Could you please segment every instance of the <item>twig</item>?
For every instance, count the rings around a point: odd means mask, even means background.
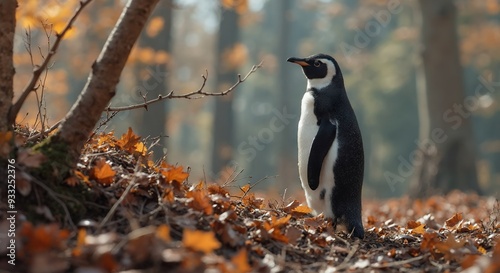
[[[256,186],[262,182],[268,179],[269,178],[275,178],[278,176],[276,175],[272,176],[266,176],[263,178],[257,181],[254,184],[250,184],[250,185],[249,189],[245,192],[244,193],[242,197],[241,195],[241,199],[242,199]],[[240,186],[240,190],[243,191],[241,188]]]
[[[341,270],[346,268],[350,266],[349,262],[357,251],[359,247],[359,242],[353,245],[353,246],[346,257],[340,265],[335,267],[336,270]]]
[[[29,94],[34,90],[37,83],[43,71],[45,70],[53,56],[55,55],[60,44],[63,38],[67,32],[71,29],[74,22],[81,12],[92,0],[88,0],[84,1],[80,1],[80,5],[68,22],[67,24],[61,33],[57,33],[55,42],[50,49],[42,64],[34,69],[32,76],[29,82],[14,105],[11,108],[9,115],[9,121],[12,125],[15,121],[15,119]]]
[[[116,203],[115,203],[105,217],[98,226],[97,231],[98,232],[103,228],[105,224],[109,221],[114,214],[119,205],[120,205],[131,190],[133,186],[137,185],[134,178],[134,181],[131,181]]]
[[[170,91],[167,95],[159,95],[157,98],[146,101],[142,103],[128,106],[116,107],[109,107],[104,110],[109,112],[114,111],[123,111],[141,108],[147,108],[147,106],[153,103],[168,99],[180,99],[178,98],[187,99],[199,99],[204,97],[213,96],[224,96],[232,91],[239,85],[246,80],[249,76],[255,72],[262,66],[262,62],[257,65],[252,66],[251,70],[243,77],[239,74],[236,82],[229,88],[221,92],[213,93],[204,92],[203,90],[206,84],[208,77],[208,71],[206,71],[206,75],[202,75],[202,83],[200,87],[195,91],[180,95],[175,95],[174,91]]]
[[[42,131],[32,136],[31,136],[26,140],[27,142],[36,140],[41,137],[48,134],[57,128],[62,121],[63,120],[61,120],[52,125],[51,127],[44,131]]]
[[[430,256],[429,252],[428,254],[427,252],[426,254],[408,259],[394,262],[386,263],[378,265],[372,265],[372,267],[377,268],[381,268],[394,267],[403,265],[417,261],[424,259]]]

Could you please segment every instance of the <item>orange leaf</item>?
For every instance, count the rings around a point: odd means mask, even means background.
[[[243,192],[245,194],[251,189],[251,185],[250,184],[246,184],[245,186],[240,187],[240,188]]]
[[[163,224],[159,226],[158,226],[156,230],[156,236],[166,242],[167,242],[171,241],[170,232],[170,228],[168,225],[164,224]]]
[[[250,266],[248,262],[247,252],[246,249],[241,249],[231,260],[235,267],[235,269],[233,272],[239,273],[243,273],[250,272],[252,268]]]
[[[422,225],[420,222],[412,220],[411,220],[407,222],[406,227],[408,229],[413,229],[418,227]]]
[[[424,235],[423,233],[423,238],[421,244],[420,249],[423,250],[431,251],[437,242],[439,242],[439,240],[436,233],[425,233]]]
[[[25,242],[23,249],[28,253],[32,254],[36,254],[53,250],[60,250],[65,249],[65,241],[69,236],[69,232],[66,230],[60,230],[56,224],[42,225],[37,227],[33,227],[32,223],[25,222],[22,227],[20,233],[21,236]]]
[[[452,227],[459,223],[463,218],[462,214],[460,213],[455,213],[452,217],[446,220],[445,223],[447,227]]]
[[[253,208],[261,209],[263,206],[263,201],[265,201],[261,198],[256,198],[254,193],[250,193],[244,197],[242,201],[244,205],[248,207]]]
[[[182,241],[184,246],[191,249],[195,251],[200,251],[206,254],[210,253],[217,249],[221,247],[221,243],[217,239],[212,231],[205,232],[203,231],[185,229],[183,235],[183,239]]]
[[[139,142],[135,145],[135,149],[134,152],[142,156],[146,156],[147,152],[147,148],[144,144],[143,142]]]
[[[105,163],[105,159],[102,158],[96,162],[96,166],[92,169],[92,172],[94,177],[100,184],[105,185],[110,185],[113,181],[116,173],[106,161]]]
[[[294,209],[298,207],[300,204],[301,203],[297,200],[293,200],[293,201],[289,203],[286,207],[283,208],[283,211],[289,213]]]
[[[161,173],[169,183],[173,182],[174,181],[181,183],[187,179],[189,175],[189,173],[183,171],[183,167],[181,166],[176,167],[174,166],[169,165],[163,162],[161,165],[161,169],[160,171]]]
[[[110,252],[105,252],[99,257],[98,262],[99,266],[104,269],[105,269],[106,272],[116,272],[119,267],[120,266],[116,260]]]
[[[306,214],[308,214],[312,212],[312,209],[305,205],[301,205],[297,207],[292,210],[293,213]]]
[[[82,255],[82,247],[86,245],[86,239],[87,233],[85,228],[81,228],[78,230],[77,237],[76,246],[73,250],[72,248],[72,256],[77,257]]]
[[[422,224],[418,226],[412,229],[411,228],[411,233],[414,234],[424,234],[425,232],[425,227],[424,229],[425,225],[423,224]]]
[[[164,200],[168,201],[169,203],[173,203],[175,199],[174,193],[172,189],[166,189],[164,194],[163,199]]]
[[[273,228],[281,227],[283,225],[287,224],[291,217],[291,215],[287,215],[287,216],[277,219],[274,217],[272,217],[272,219],[271,224]]]
[[[186,194],[186,197],[191,198],[192,198],[191,202],[189,203],[190,207],[196,210],[204,212],[207,216],[213,214],[213,210],[211,202],[211,199],[202,191],[197,190],[199,191],[191,191]]]
[[[131,153],[135,151],[136,150],[136,146],[138,143],[140,139],[140,137],[134,134],[131,127],[129,127],[127,133],[123,134],[121,138],[117,142],[118,146],[119,146],[123,149]]]
[[[208,192],[212,194],[219,194],[223,196],[226,196],[228,193],[224,188],[217,184],[210,184],[208,187]]]
[[[85,175],[81,172],[77,170],[75,170],[74,173],[78,179],[79,179],[88,185],[90,184],[89,177]]]

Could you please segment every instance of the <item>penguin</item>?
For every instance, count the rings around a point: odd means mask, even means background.
[[[362,138],[355,114],[347,95],[341,70],[336,60],[331,56],[324,54],[317,54],[304,58],[291,57],[286,61],[300,65],[307,80],[307,88],[301,102],[301,113],[298,125],[298,162],[301,185],[305,192],[307,203],[315,215],[323,213],[326,219],[331,217],[334,228],[340,227],[346,229],[348,233],[357,238],[364,238],[364,232],[361,215],[361,201],[364,167],[364,155]]]

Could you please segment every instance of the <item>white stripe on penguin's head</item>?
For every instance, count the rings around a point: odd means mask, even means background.
[[[320,78],[308,79],[307,84],[307,90],[314,88],[319,90],[329,85],[336,74],[336,69],[334,64],[331,60],[324,58],[319,58],[317,60],[326,64],[327,68],[327,73],[325,77],[324,78]]]

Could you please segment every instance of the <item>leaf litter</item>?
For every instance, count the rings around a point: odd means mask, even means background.
[[[14,270],[7,268],[6,255],[2,255],[0,269],[12,272],[209,272],[394,272],[500,272],[500,204],[495,198],[455,192],[442,196],[434,196],[424,200],[411,200],[407,197],[385,200],[365,200],[363,206],[363,219],[366,233],[363,240],[350,238],[349,234],[334,231],[330,220],[311,215],[311,209],[296,200],[278,205],[264,205],[264,199],[256,196],[250,184],[240,187],[205,182],[189,183],[189,170],[181,166],[168,164],[165,160],[151,162],[146,144],[130,129],[118,140],[111,132],[95,135],[86,145],[80,161],[72,176],[66,180],[67,186],[86,185],[96,196],[95,206],[102,208],[102,214],[92,215],[80,222],[77,229],[70,229],[61,223],[35,224],[28,221],[18,222],[17,238],[18,262]],[[43,159],[21,154],[29,165]],[[24,189],[23,195],[31,193]]]

